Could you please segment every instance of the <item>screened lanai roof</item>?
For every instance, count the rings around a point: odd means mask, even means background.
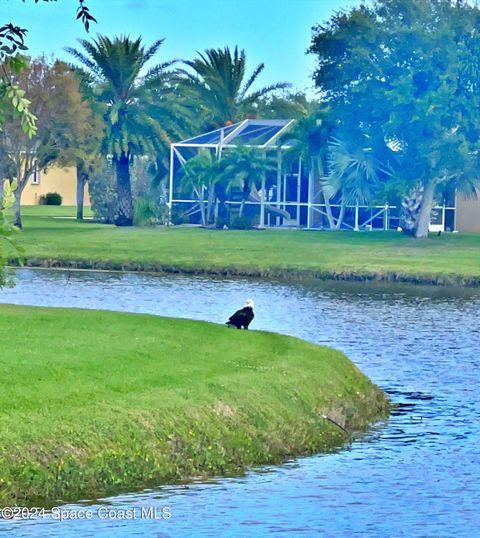
[[[226,146],[249,145],[264,148],[273,148],[278,147],[277,143],[280,138],[295,120],[260,120],[246,119],[246,120],[206,133],[197,136],[175,144],[176,147],[207,147],[216,148],[219,146]]]

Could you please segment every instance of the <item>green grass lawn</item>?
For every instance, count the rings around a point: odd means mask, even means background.
[[[24,229],[18,241],[24,246],[28,258],[67,260],[84,260],[91,264],[97,262],[128,263],[154,269],[158,266],[171,266],[189,270],[196,269],[209,270],[240,269],[247,273],[278,271],[354,272],[361,274],[375,274],[395,273],[399,275],[480,277],[480,234],[443,234],[439,237],[434,235],[427,240],[416,240],[395,232],[311,232],[295,230],[230,231],[175,227],[169,228],[125,228],[53,218],[57,215],[74,214],[74,208],[25,207]]]
[[[323,413],[350,429],[364,429],[370,421],[386,414],[389,405],[382,391],[377,388],[340,352],[281,335],[256,331],[239,331],[210,323],[110,312],[7,306],[0,306],[1,375],[0,380],[0,505],[45,504],[98,496],[196,476],[235,472],[255,464],[280,461],[287,456],[332,449],[346,440],[342,430],[321,417]]]

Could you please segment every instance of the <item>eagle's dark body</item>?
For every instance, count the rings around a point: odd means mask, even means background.
[[[244,328],[243,329],[247,330],[249,325],[254,318],[253,307],[247,306],[235,312],[229,319],[226,323],[229,326],[235,327],[238,329]]]

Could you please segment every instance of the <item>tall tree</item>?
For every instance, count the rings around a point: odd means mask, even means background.
[[[402,178],[406,192],[419,184],[423,187],[422,201],[415,229],[415,237],[427,237],[431,211],[437,191],[451,181],[472,183],[479,175],[477,156],[480,146],[478,133],[480,103],[478,59],[479,43],[476,31],[480,24],[480,10],[466,1],[434,0],[377,0],[372,5],[368,4],[335,15],[326,24],[316,26],[310,51],[318,56],[318,66],[315,76],[317,87],[349,129],[363,131],[363,135],[373,140],[381,139],[395,149],[398,157],[398,176]]]
[[[205,226],[210,223],[210,219],[212,206],[215,200],[215,195],[216,191],[215,187],[217,182],[221,180],[224,164],[213,152],[205,148],[201,148],[197,155],[187,161],[182,169],[184,179],[182,183],[186,187],[192,190],[197,198],[201,216],[202,225]],[[207,207],[205,207],[205,192],[208,196]]]
[[[233,52],[228,47],[221,49],[206,49],[204,53],[199,53],[199,58],[184,62],[191,70],[180,69],[184,86],[196,98],[199,107],[205,117],[205,127],[218,127],[242,120],[249,116],[257,114],[259,105],[266,96],[277,90],[284,89],[291,85],[286,83],[279,83],[267,86],[257,90],[253,90],[253,86],[265,67],[264,63],[259,64],[247,78],[246,71],[246,52],[235,47]]]
[[[178,132],[177,117],[181,115],[180,103],[173,99],[174,87],[170,82],[171,78],[169,69],[173,62],[167,62],[154,66],[143,75],[141,73],[146,64],[155,56],[164,40],[158,40],[149,47],[144,47],[140,38],[133,40],[128,37],[115,37],[111,39],[104,36],[99,36],[91,41],[79,40],[83,51],[70,48],[66,49],[83,66],[83,75],[91,85],[97,102],[103,106],[104,129],[103,154],[112,156],[116,175],[118,206],[115,224],[122,226],[131,226],[133,222],[133,210],[130,167],[135,156],[163,152],[170,143],[172,134]]]
[[[85,105],[79,98],[79,92],[74,75],[66,71],[64,63],[50,62],[43,57],[29,62],[27,69],[19,73],[11,73],[12,79],[31,99],[30,109],[37,119],[38,130],[31,136],[23,130],[16,117],[14,111],[7,111],[0,135],[0,146],[6,157],[6,168],[9,179],[16,182],[14,212],[14,224],[22,228],[21,211],[21,200],[22,194],[31,176],[38,170],[44,169],[54,162],[59,160],[63,149],[67,131],[81,125],[78,121],[86,118],[84,113]]]
[[[240,205],[239,216],[243,217],[244,209],[249,196],[253,195],[258,198],[258,191],[262,186],[262,180],[268,172],[275,170],[275,164],[274,160],[266,155],[266,153],[259,152],[257,148],[240,145],[225,151],[222,157],[222,173],[220,179],[224,186],[226,192],[236,191],[239,192],[241,201]]]
[[[79,77],[65,63],[56,61],[56,75],[60,80],[66,98],[55,100],[51,99],[45,103],[46,108],[45,113],[50,114],[52,121],[40,135],[44,139],[51,139],[55,141],[51,146],[51,160],[60,166],[74,166],[76,170],[77,192],[76,196],[77,208],[77,220],[83,220],[85,187],[90,177],[103,167],[105,158],[101,154],[101,144],[103,137],[103,122],[100,114],[92,108],[92,102],[85,97]]]
[[[284,164],[287,168],[291,167],[293,162],[300,160],[309,177],[310,199],[317,203],[324,201],[329,228],[333,229],[337,226],[331,207],[330,200],[334,192],[327,180],[327,172],[328,143],[335,127],[335,121],[330,108],[316,103],[310,103],[302,117],[297,120],[292,130],[283,137],[288,142],[290,147],[285,153]]]
[[[392,177],[394,158],[390,149],[382,140],[373,141],[360,135],[362,133],[343,133],[340,138],[331,138],[328,143],[328,153],[327,157],[328,173],[325,180],[327,187],[338,200],[340,204],[340,211],[334,229],[340,229],[344,218],[347,205],[358,205],[371,204],[384,188],[385,183]]]

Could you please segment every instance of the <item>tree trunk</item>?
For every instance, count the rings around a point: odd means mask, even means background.
[[[414,235],[419,218],[419,213],[421,208],[424,190],[424,186],[420,184],[408,191],[403,197],[401,203],[401,211],[399,223],[403,233],[407,235]]]
[[[334,229],[339,230],[340,230],[344,219],[346,208],[346,204],[345,204],[342,199],[341,204],[341,206],[339,215],[336,223]]]
[[[323,189],[322,188],[322,193],[324,198],[327,217],[330,229],[334,229],[335,227],[334,220],[331,207],[330,200],[326,193],[325,193]]]
[[[4,181],[5,181],[0,175],[0,210],[4,209],[3,208],[3,204],[4,186]]]
[[[17,188],[14,192],[14,203],[13,207],[14,213],[14,225],[21,229],[23,227],[22,223],[21,214],[21,190],[18,186]]]
[[[423,195],[421,207],[415,232],[415,238],[428,238],[429,225],[430,221],[434,198],[435,190],[435,183],[430,180],[425,187]]]
[[[203,196],[203,189],[201,190],[202,194],[199,199],[199,206],[201,214],[201,218],[202,226],[206,226],[206,219],[205,204]]]
[[[245,204],[245,200],[243,197],[242,199],[239,210],[239,218],[242,218],[244,213]]]
[[[320,178],[324,177],[324,171],[321,160],[318,158],[312,158],[313,182],[318,181],[320,185],[321,190],[325,205],[326,214],[330,230],[335,228],[335,223],[332,212],[330,201],[325,184],[325,182]]]
[[[116,180],[117,196],[117,210],[114,222],[117,226],[133,226],[133,206],[130,179],[129,157],[123,153],[119,158],[114,158]]]
[[[211,213],[213,205],[215,201],[216,196],[215,195],[215,187],[213,183],[210,184],[208,200],[207,209],[206,221],[207,225],[210,223]]]
[[[78,161],[76,169],[77,189],[76,197],[77,209],[77,220],[83,220],[84,202],[84,195],[85,187],[88,177],[83,168],[83,163],[79,162]]]

